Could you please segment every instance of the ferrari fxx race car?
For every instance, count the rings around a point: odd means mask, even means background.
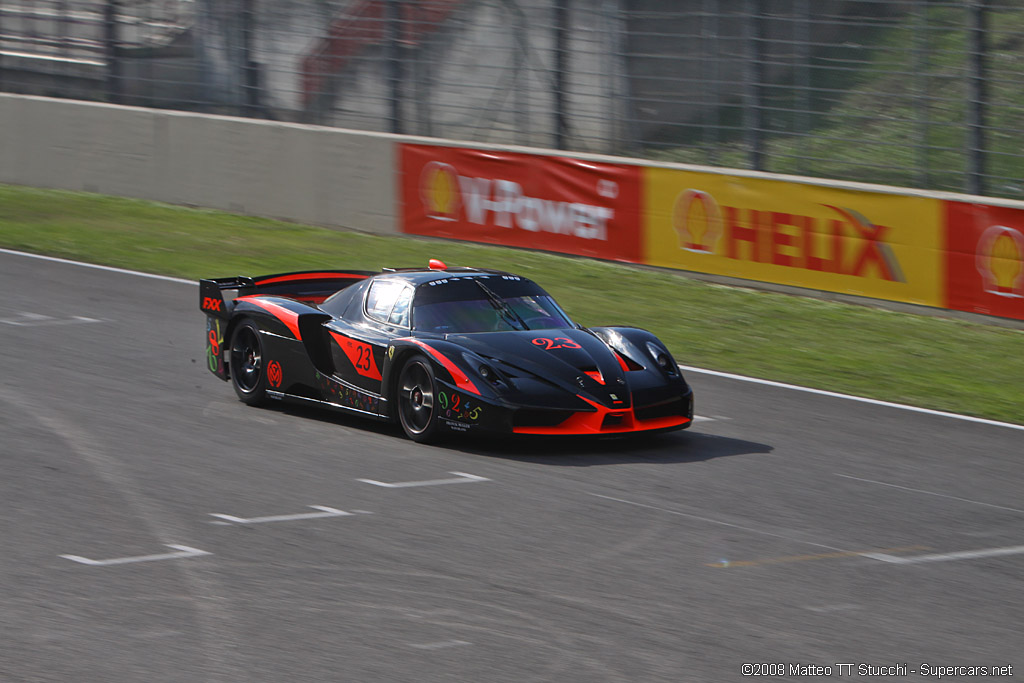
[[[583,327],[572,322],[551,296],[529,279],[500,271],[449,267],[433,259],[428,268],[363,271],[318,271],[200,280],[200,309],[207,315],[207,367],[222,380],[230,381],[241,401],[254,406],[272,399],[301,401],[382,420],[397,421],[411,440],[427,442],[454,431],[544,435],[601,435],[689,428],[693,415],[693,395],[667,348],[651,333],[634,327]]]

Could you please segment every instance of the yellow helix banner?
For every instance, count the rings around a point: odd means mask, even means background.
[[[939,307],[945,305],[944,203],[937,199],[831,187],[773,179],[649,167],[644,168],[644,260],[651,265],[867,297]]]

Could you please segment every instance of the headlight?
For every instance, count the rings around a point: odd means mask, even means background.
[[[668,352],[651,342],[647,342],[646,346],[648,351],[661,370],[667,374],[674,375],[678,372],[674,362]]]
[[[486,364],[480,364],[477,369],[478,372],[481,378],[493,385],[498,385],[502,379],[501,375],[497,371]]]

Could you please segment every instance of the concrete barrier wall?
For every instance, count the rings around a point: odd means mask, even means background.
[[[329,128],[63,100],[0,94],[0,183],[93,192],[218,209],[307,223],[382,233],[395,233],[396,175],[393,137]]]

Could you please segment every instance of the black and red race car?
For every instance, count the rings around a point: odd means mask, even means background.
[[[630,327],[585,327],[575,324],[544,289],[525,277],[489,269],[451,268],[433,259],[429,268],[364,271],[318,271],[200,280],[200,307],[207,317],[207,358],[209,369],[223,380],[230,380],[241,400],[253,406],[274,398],[301,401],[379,419],[397,421],[412,440],[426,443],[448,432],[479,432],[545,435],[600,435],[688,428],[693,418],[693,395],[666,346],[648,331]]]

